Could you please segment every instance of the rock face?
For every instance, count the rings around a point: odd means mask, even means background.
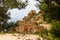
[[[28,15],[29,16],[25,16],[22,21],[18,21],[19,26],[16,28],[17,33],[18,32],[27,33],[34,32],[38,32],[44,29],[50,30],[51,26],[50,24],[44,23],[44,22],[41,12],[37,14],[36,13],[34,10],[31,10]]]
[[[28,14],[28,16],[26,16],[22,19],[24,20],[27,21],[31,21],[29,20],[31,19],[36,15],[36,11],[35,10],[31,10]]]

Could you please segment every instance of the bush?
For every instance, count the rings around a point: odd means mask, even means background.
[[[50,33],[54,35],[56,37],[60,37],[60,22],[52,22],[52,29],[51,27]]]
[[[41,35],[48,35],[48,30],[45,29],[41,31]]]

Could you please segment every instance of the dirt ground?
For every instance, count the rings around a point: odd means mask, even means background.
[[[35,35],[29,34],[15,34],[17,33],[11,34],[7,33],[5,34],[0,34],[0,40],[36,40],[41,39],[42,40],[41,36],[40,38],[39,35]]]

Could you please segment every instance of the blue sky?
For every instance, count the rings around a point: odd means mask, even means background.
[[[39,12],[39,10],[36,6],[35,8],[36,3],[39,3],[34,0],[29,0],[28,5],[24,8],[26,9],[22,9],[20,10],[16,8],[8,11],[12,13],[10,14],[11,20],[10,18],[9,22],[16,22],[17,20],[21,20],[26,16],[27,16],[30,11],[32,10],[36,10],[36,12]],[[25,0],[22,1],[24,2]]]

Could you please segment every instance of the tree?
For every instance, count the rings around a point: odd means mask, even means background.
[[[24,2],[24,4],[16,2],[18,1],[16,0],[0,0],[0,31],[4,30],[3,31],[5,30],[3,29],[7,29],[8,25],[8,21],[7,23],[8,19],[10,19],[9,15],[7,13],[8,9],[11,8],[9,9],[18,8],[18,5],[20,5],[22,9],[23,8],[26,6]]]
[[[6,14],[7,10],[3,9],[6,7],[0,7],[0,32],[3,28],[4,30],[5,25],[6,26],[8,18],[9,19],[11,18]]]
[[[52,24],[51,30],[50,33],[56,37],[60,38],[60,34],[59,36],[60,32],[60,10],[59,12],[60,8],[60,0],[42,0],[40,7],[41,10],[45,21],[46,21]],[[39,1],[40,0],[38,0],[38,1]],[[60,40],[60,39],[59,38],[59,40]]]
[[[60,10],[59,12],[60,8],[59,0],[41,0],[43,1],[39,3],[41,3],[40,8],[43,13],[44,20],[50,22],[52,21],[50,20],[54,20],[59,21],[60,19]],[[40,0],[38,0],[38,1],[39,1]]]

